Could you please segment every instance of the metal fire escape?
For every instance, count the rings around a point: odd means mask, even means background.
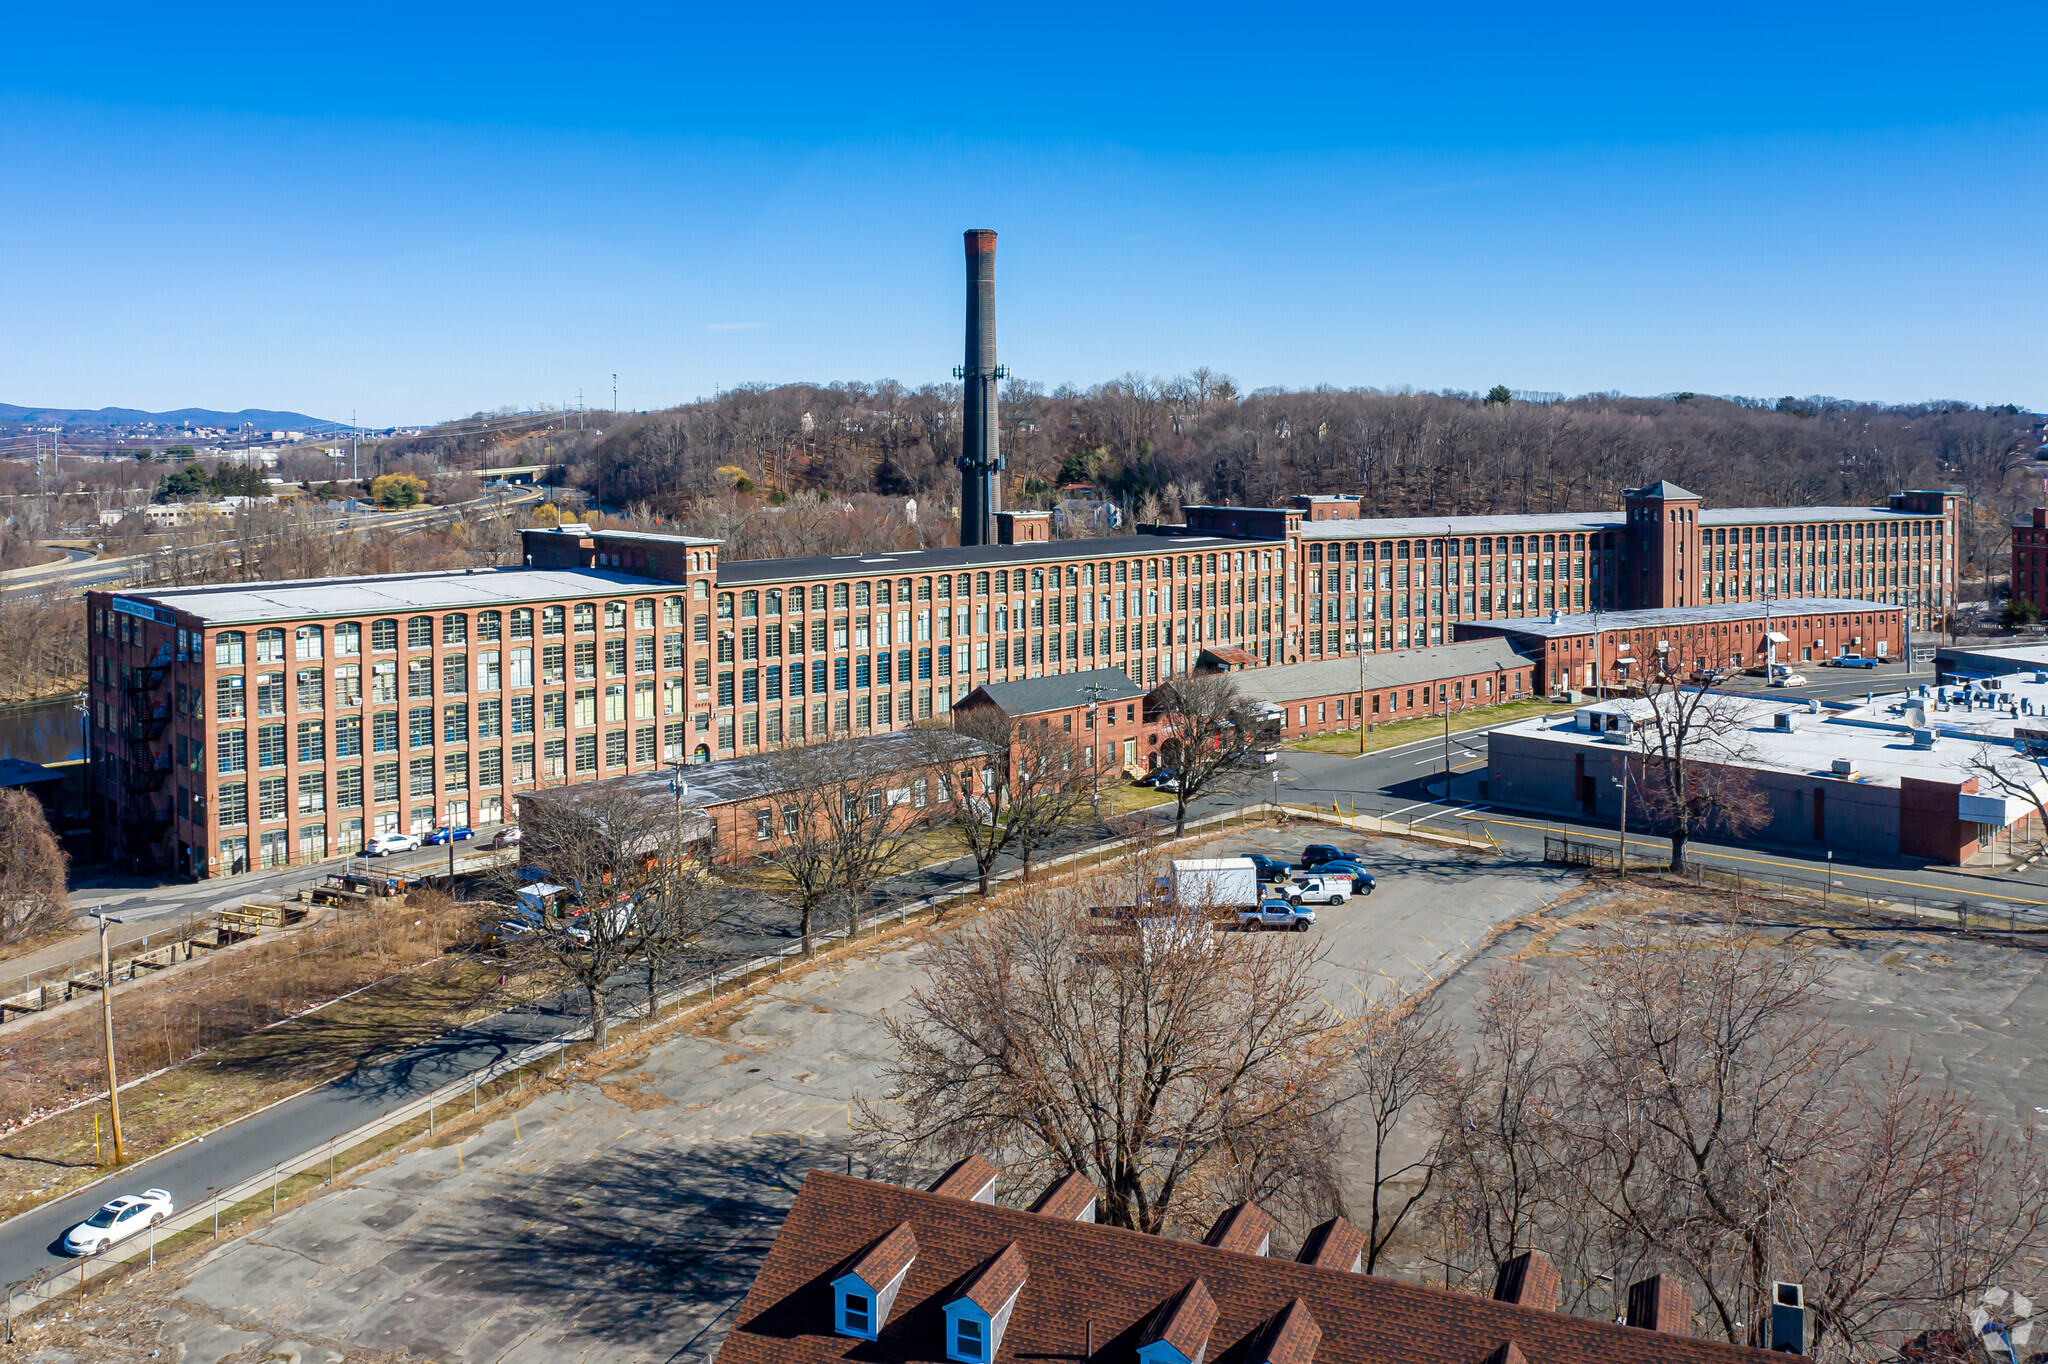
[[[171,698],[161,692],[172,665],[172,647],[168,641],[162,644],[149,663],[129,669],[123,685],[126,714],[121,728],[127,754],[124,777],[123,825],[135,831],[137,844],[153,853],[171,826],[173,811],[169,796],[162,791],[173,769],[173,753],[161,740],[174,715]]]

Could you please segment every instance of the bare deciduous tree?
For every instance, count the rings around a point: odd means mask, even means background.
[[[1353,1021],[1362,1038],[1355,1054],[1357,1090],[1344,1111],[1361,1114],[1372,1157],[1363,1272],[1371,1274],[1408,1217],[1432,1192],[1446,1140],[1440,1123],[1423,1123],[1422,1150],[1397,1165],[1390,1154],[1401,1122],[1419,1106],[1439,1103],[1450,1093],[1455,1067],[1450,1049],[1454,1030],[1443,1017],[1439,998],[1433,993],[1410,1000],[1387,1003],[1372,1000]]]
[[[70,918],[67,896],[68,861],[47,823],[40,803],[25,789],[0,789],[0,943],[16,943],[61,926]]]
[[[1593,942],[1572,969],[1546,980],[1526,967],[1496,972],[1480,1009],[1477,1050],[1446,1113],[1443,1194],[1429,1211],[1444,1269],[1483,1288],[1503,1260],[1530,1247],[1547,1250],[1565,1276],[1565,1306],[1602,1315],[1619,1309],[1619,1288],[1650,1269],[1682,1276],[1694,1298],[1698,1328],[1736,1344],[1765,1345],[1773,1279],[1805,1285],[1816,1358],[1864,1360],[2048,1249],[2048,1190],[2030,1127],[2008,1136],[1970,1115],[1965,1097],[1928,1077],[1909,1056],[1879,1061],[1870,1039],[1830,1023],[1823,1014],[1826,973],[1819,955],[1796,940],[1740,923],[1718,927],[1626,928]]]
[[[1769,822],[1770,802],[1751,774],[1748,734],[1754,722],[1754,702],[1698,686],[1653,682],[1646,707],[1638,708],[1633,734],[1641,765],[1630,781],[1647,820],[1670,838],[1672,871],[1685,871],[1687,844],[1695,835],[1712,832],[1740,838]]]
[[[596,783],[538,793],[522,802],[519,865],[537,867],[553,882],[569,889],[571,900],[536,917],[516,915],[506,921],[515,929],[505,937],[513,950],[584,991],[595,1044],[603,1047],[609,1035],[608,985],[644,950],[637,906],[643,897],[665,897],[682,856],[678,827],[666,802],[619,783]],[[502,877],[500,893],[510,897],[532,892],[509,867]]]
[[[1341,1061],[1325,1043],[1339,1023],[1320,1004],[1314,947],[1295,935],[1214,935],[1200,918],[1154,921],[1141,928],[1090,915],[1093,906],[1135,904],[1157,867],[1149,862],[1062,886],[1036,886],[1015,906],[939,940],[929,951],[927,981],[886,1024],[899,1054],[884,1070],[885,1097],[859,1105],[858,1131],[874,1150],[907,1160],[942,1159],[970,1151],[996,1152],[1027,1180],[1080,1170],[1101,1189],[1100,1220],[1149,1232],[1204,1224],[1219,1208],[1244,1197],[1308,1214],[1334,1197],[1334,1137],[1329,1118],[1339,1096]]]
[[[769,838],[762,842],[754,880],[763,888],[788,899],[797,910],[803,952],[812,955],[817,912],[837,903],[855,928],[877,885],[905,868],[919,834],[916,790],[921,783],[943,795],[947,788],[925,764],[934,754],[933,744],[965,745],[947,732],[913,742],[887,735],[790,748],[759,769],[751,796],[767,814]]]
[[[1278,745],[1269,737],[1258,705],[1243,697],[1228,673],[1180,675],[1162,684],[1146,702],[1161,722],[1160,761],[1177,772],[1175,831],[1183,833],[1188,803],[1199,798],[1249,794],[1265,771],[1264,761]]]
[[[1069,734],[1032,719],[1015,720],[991,704],[954,709],[951,731],[936,728],[913,731],[922,737],[921,758],[933,772],[943,776],[950,798],[935,805],[929,821],[952,836],[975,861],[981,894],[987,895],[997,861],[1008,852],[1021,857],[1028,881],[1031,855],[1080,822],[1090,812],[1089,789],[1080,779],[1080,753]]]

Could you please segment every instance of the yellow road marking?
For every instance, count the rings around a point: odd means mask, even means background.
[[[1966,894],[1958,890],[1902,879],[1852,871],[1840,867],[1832,869],[1834,876],[1910,887],[1950,899],[1968,898]],[[1724,853],[1695,846],[1689,850],[1693,855],[1797,871],[1807,871],[1819,869],[1796,863]],[[1535,830],[1554,831],[1557,827],[1506,819],[1479,818],[1469,821]],[[1986,896],[2010,903],[2040,906],[2048,905],[2048,900],[2038,900],[2010,895]],[[1661,841],[1631,839],[1628,846],[1663,848],[1669,845]],[[1604,841],[1615,836],[1600,834],[1579,834],[1567,829],[1562,831],[1572,836]]]

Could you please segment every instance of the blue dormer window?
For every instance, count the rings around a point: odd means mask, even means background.
[[[875,1341],[880,1329],[887,1322],[895,1297],[917,1253],[917,1244],[907,1221],[871,1247],[846,1271],[830,1281],[833,1292],[833,1330],[839,1335]]]
[[[956,1317],[952,1324],[953,1330],[949,1354],[952,1359],[973,1364],[980,1364],[985,1358],[983,1325],[977,1318],[963,1314]]]

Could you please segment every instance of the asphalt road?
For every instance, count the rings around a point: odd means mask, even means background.
[[[242,1180],[543,1037],[552,1036],[581,1014],[578,1001],[564,1000],[495,1017],[278,1106],[206,1140],[136,1166],[118,1187],[170,1187],[183,1203]],[[1543,833],[1568,828],[1586,837],[1613,839],[1613,830],[1566,819],[1499,810],[1471,798],[1484,753],[1484,730],[1453,734],[1451,799],[1443,799],[1441,739],[1421,740],[1359,758],[1286,751],[1276,766],[1278,781],[1256,795],[1327,807],[1332,800],[1442,831],[1484,828],[1529,867],[1540,857]],[[2039,884],[1974,876],[1943,868],[1837,864],[1831,869],[1837,890],[1895,900],[1915,895],[1948,903],[1967,897],[1974,906],[2012,905],[2018,913],[2048,916],[2048,875]],[[104,1186],[94,1193],[64,1200],[0,1225],[0,1282],[17,1280],[55,1263],[56,1238],[116,1189]],[[1828,883],[1829,865],[1804,853],[1694,840],[1691,854],[1703,862],[1818,888]],[[759,897],[730,921],[708,955],[721,959],[785,946],[795,936],[793,918]],[[963,859],[906,875],[889,886],[891,901],[914,898],[973,879],[971,865]],[[110,907],[141,909],[171,896],[182,900],[161,913],[189,913],[197,901],[221,899],[219,883],[109,894]],[[280,890],[325,875],[323,867],[289,869],[236,879],[230,896]],[[1824,697],[1860,694],[1872,679],[1861,673],[1851,680],[1818,682],[1800,694]],[[445,865],[445,848],[389,860],[394,869]],[[1668,850],[1663,840],[1630,836],[1631,849],[1648,859]],[[629,1011],[636,998],[630,975],[621,978],[617,1007]],[[1075,844],[1091,841],[1108,831],[1099,827],[1076,834]],[[1204,801],[1190,815],[1214,815],[1223,805]],[[1895,687],[1903,677],[1894,670],[1884,680]],[[1172,806],[1161,806],[1154,817],[1171,818]],[[1270,845],[1287,856],[1292,842]]]
[[[57,1245],[62,1233],[119,1191],[163,1186],[184,1206],[256,1175],[432,1091],[573,1026],[585,1016],[580,994],[565,994],[543,1004],[508,1011],[356,1072],[161,1156],[134,1164],[121,1179],[49,1204],[0,1225],[0,1285],[69,1262]],[[683,960],[673,964],[670,979],[687,979],[735,962],[788,947],[798,938],[798,924],[787,907],[761,894],[736,893],[717,928]],[[110,911],[138,920],[148,912],[177,916],[222,900],[223,882],[118,892],[107,903]],[[895,877],[878,900],[900,903],[973,881],[972,862],[959,859]],[[337,864],[242,876],[226,884],[229,902],[318,880]],[[644,976],[636,969],[615,977],[610,994],[615,1018],[645,1007]],[[371,867],[430,871],[445,866],[446,848],[371,861]],[[1082,828],[1047,856],[1110,836],[1100,825]],[[157,906],[167,894],[181,897],[175,906]]]
[[[125,584],[139,565],[151,558],[154,550],[108,559],[82,553],[67,564],[49,566],[0,585],[0,602],[15,598]],[[514,489],[456,505],[425,507],[397,513],[367,513],[352,517],[348,528],[333,527],[328,533],[354,535],[428,529],[455,519],[465,510],[498,503],[501,497],[507,509],[540,500],[544,489]],[[234,542],[226,542],[220,548],[224,553]]]
[[[557,1034],[570,1022],[570,1014],[556,1002],[509,1011],[391,1058],[367,1065],[345,1078],[258,1113],[212,1135],[131,1167],[122,1177],[0,1223],[0,1285],[25,1279],[42,1270],[71,1262],[58,1245],[63,1233],[116,1193],[152,1187],[168,1188],[182,1208],[366,1123],[414,1098]]]
[[[1564,813],[1503,808],[1478,794],[1486,747],[1485,730],[1468,730],[1450,735],[1451,786],[1446,800],[1444,742],[1440,735],[1357,757],[1287,751],[1281,764],[1283,800],[1326,807],[1332,803],[1446,832],[1485,831],[1505,847],[1540,856],[1544,834],[1564,832],[1612,846],[1619,835],[1614,824],[1588,822]],[[1988,875],[1903,859],[1828,860],[1808,848],[1696,837],[1688,843],[1688,856],[1711,868],[1853,897],[1949,907],[1965,899],[1973,910],[2048,921],[2048,868],[2019,869]],[[1910,679],[1898,668],[1834,678],[1831,670],[1813,669],[1813,683],[1795,692],[1772,690],[1773,697],[1837,699],[1900,688]],[[1669,858],[1669,840],[1631,830],[1628,839],[1630,855],[1648,862]],[[1909,680],[1930,680],[1924,672]]]

